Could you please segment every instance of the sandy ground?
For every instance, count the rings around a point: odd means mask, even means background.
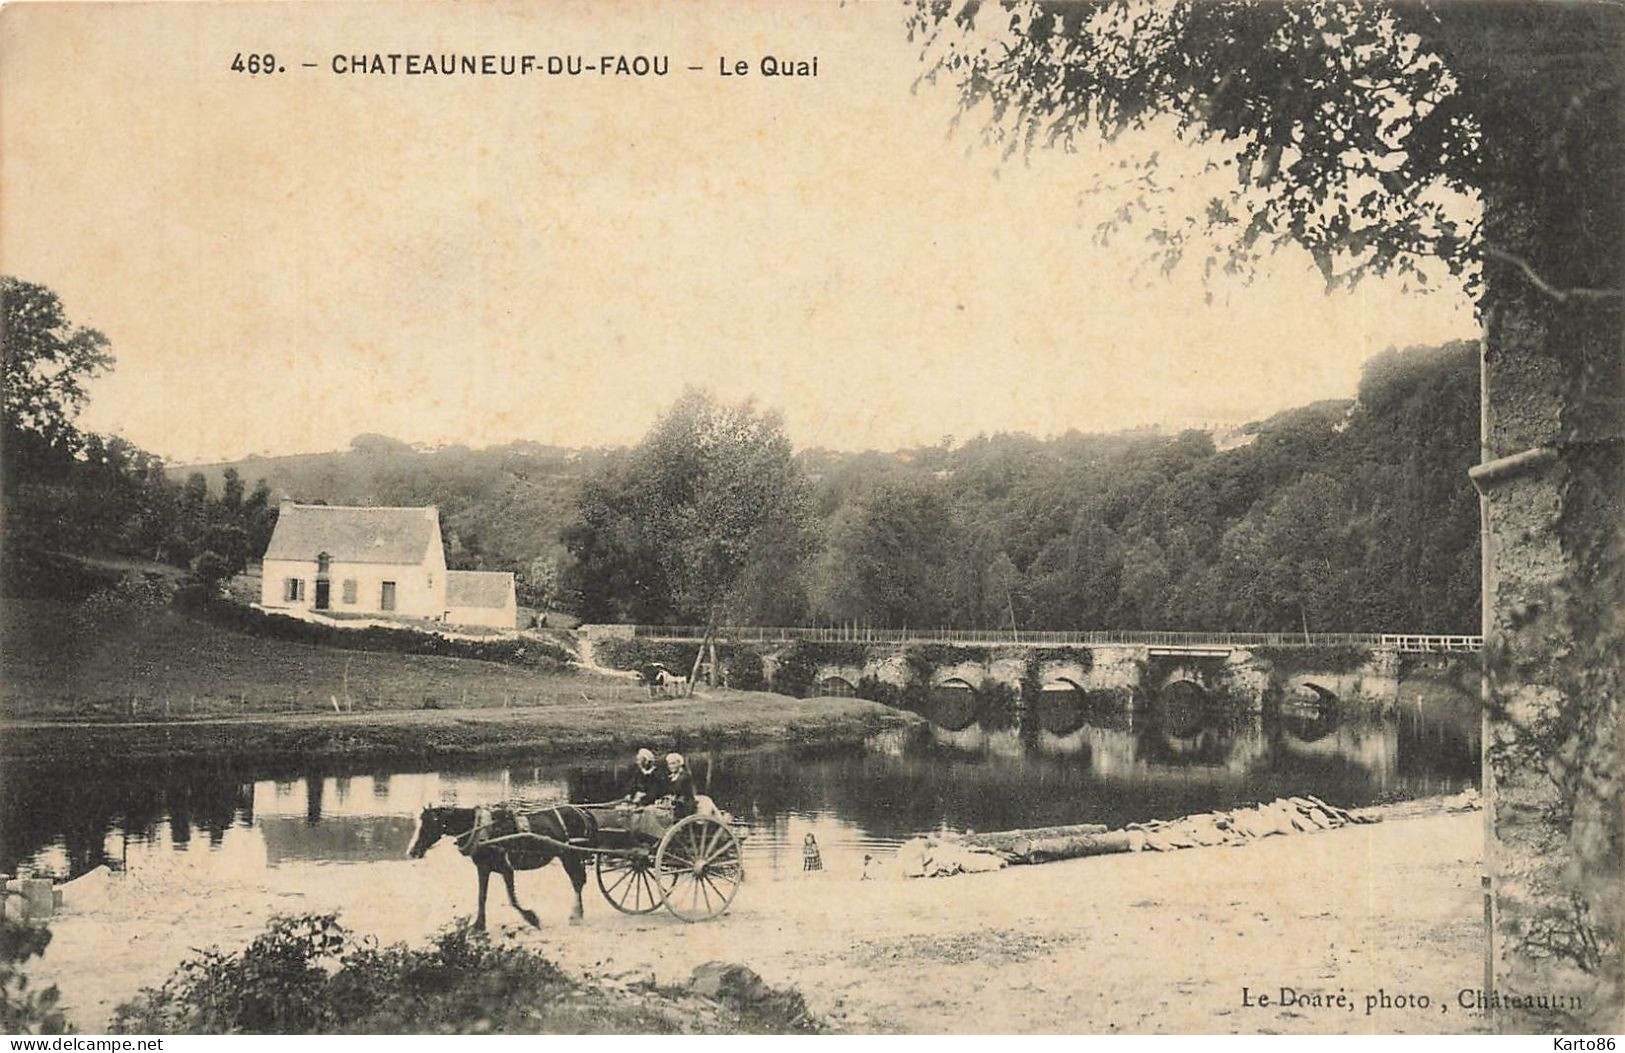
[[[524,929],[493,881],[490,917],[493,935],[540,947],[568,968],[599,976],[681,982],[701,961],[743,961],[775,985],[796,985],[835,1027],[858,1032],[1455,1032],[1481,1029],[1483,1020],[1457,1005],[1458,991],[1477,986],[1482,972],[1479,814],[1412,818],[1227,847],[1100,857],[949,879],[860,881],[854,872],[829,871],[776,881],[747,882],[728,916],[689,926],[664,915],[628,918],[607,907],[589,878],[584,924],[568,926],[569,884],[558,866],[519,876],[519,899],[542,914],[543,930]],[[161,892],[138,872],[113,879],[105,894],[83,897],[54,923],[54,945],[32,971],[36,981],[60,984],[73,1021],[83,1030],[100,1030],[116,1004],[141,986],[158,983],[193,947],[240,947],[272,913],[339,910],[346,925],[388,941],[418,941],[475,905],[473,869],[444,843],[419,862],[283,866],[235,878],[199,871],[196,893]],[[1280,988],[1348,997],[1353,1008],[1278,1007]],[[1381,995],[1427,996],[1428,1008],[1366,1007]],[[1244,1005],[1243,989],[1270,997],[1269,1005]]]

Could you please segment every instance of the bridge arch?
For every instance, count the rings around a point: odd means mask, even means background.
[[[1304,743],[1316,742],[1336,731],[1340,724],[1338,696],[1325,685],[1300,677],[1290,685],[1279,716],[1281,727],[1288,733]]]
[[[1051,677],[1043,684],[1035,703],[1037,722],[1043,730],[1058,736],[1072,735],[1083,727],[1087,713],[1088,696],[1081,684],[1069,677]]]
[[[839,675],[829,675],[820,680],[818,684],[819,694],[828,697],[856,697],[856,685],[843,676]]]
[[[1297,700],[1323,706],[1335,705],[1340,701],[1338,695],[1332,690],[1318,683],[1305,679],[1300,679],[1293,684],[1293,690],[1297,695]]]
[[[963,677],[951,676],[940,680],[931,686],[929,711],[926,715],[932,722],[954,731],[962,730],[977,722],[980,699],[980,691]]]
[[[1206,725],[1214,700],[1206,687],[1194,678],[1170,676],[1150,700],[1150,715],[1163,734],[1178,738],[1186,738],[1197,735]]]

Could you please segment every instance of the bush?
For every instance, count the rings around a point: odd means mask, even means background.
[[[653,666],[662,665],[678,675],[687,675],[692,668],[695,654],[699,647],[698,643],[654,640],[636,638],[607,638],[594,644],[594,656],[597,663],[611,668],[639,672],[646,683],[653,683]],[[718,660],[724,681],[729,687],[740,690],[764,690],[768,687],[763,658],[755,648],[742,644],[719,642],[716,646]]]
[[[86,597],[74,608],[72,616],[75,632],[84,637],[94,638],[110,627],[154,616],[167,608],[171,601],[171,590],[160,578],[145,577],[124,577]]]
[[[1326,673],[1342,673],[1355,671],[1372,659],[1371,647],[1346,644],[1321,644],[1309,646],[1281,647],[1262,646],[1249,648],[1254,657],[1268,662],[1272,669],[1284,673],[1307,671]]]
[[[795,697],[807,697],[812,691],[817,672],[818,662],[810,646],[797,642],[782,654],[777,663],[772,680],[772,689],[777,692]]]
[[[266,931],[238,953],[206,952],[180,965],[160,987],[144,989],[116,1010],[110,1031],[128,1034],[329,1033],[670,1033],[689,1018],[647,1003],[662,1001],[660,992],[648,991],[635,998],[575,982],[536,951],[518,946],[493,944],[482,932],[462,928],[442,933],[428,948],[385,947],[347,932],[331,914],[273,918]],[[770,991],[749,1005],[728,1006],[727,992],[717,993],[726,1013],[715,1029],[787,1032],[817,1030],[797,993]]]
[[[187,574],[177,586],[173,594],[172,605],[177,609],[185,612],[196,613],[203,611],[211,601],[219,598],[219,589],[195,575]]]
[[[1053,661],[1063,661],[1077,664],[1085,674],[1093,668],[1095,652],[1092,648],[1084,647],[1063,646],[1061,647],[1046,647],[1032,651],[1033,659],[1038,662]]]
[[[220,584],[240,570],[234,567],[228,558],[212,550],[206,550],[195,557],[191,563],[191,571],[200,581],[218,591]]]
[[[531,1021],[516,1019],[521,1008],[564,982],[558,969],[535,952],[493,946],[481,934],[460,931],[443,934],[429,949],[377,948],[371,939],[352,936],[331,914],[276,918],[243,951],[227,954],[213,949],[186,961],[157,989],[146,988],[116,1010],[111,1030],[118,1033],[272,1033],[276,1034],[412,1032],[465,1032],[490,1029],[526,1030]]]
[[[857,642],[817,642],[805,641],[800,644],[813,657],[820,662],[839,665],[860,666],[867,660],[869,651],[868,645]]]
[[[1000,681],[985,679],[976,692],[976,721],[986,730],[1000,730],[1015,726],[1018,719],[1018,696],[1016,688]]]
[[[854,689],[857,697],[876,702],[896,708],[901,706],[903,692],[895,686],[872,675],[864,675]]]
[[[72,557],[9,545],[0,564],[0,590],[5,596],[20,599],[46,599],[67,602],[83,601],[98,592],[115,586],[124,576],[121,571],[90,566]]]
[[[223,598],[207,597],[188,607],[194,597],[184,586],[176,592],[175,605],[219,627],[258,636],[341,649],[474,659],[559,673],[572,669],[573,655],[560,644],[533,639],[454,640],[428,631],[410,628],[369,627],[352,629],[340,628],[258,610]]]
[[[691,666],[697,645],[667,641],[655,641],[642,638],[609,638],[595,642],[593,649],[594,659],[602,666],[627,671],[640,671],[645,667],[660,664],[680,673],[686,673]]]
[[[908,648],[906,656],[911,664],[918,662],[932,669],[945,665],[952,665],[964,663],[979,663],[987,661],[993,652],[993,648],[981,646],[967,647],[945,644],[915,644]]]
[[[60,1034],[66,1030],[66,1021],[57,1007],[59,992],[55,985],[36,991],[28,991],[28,980],[20,966],[29,959],[43,955],[53,936],[47,929],[0,918],[0,1032],[13,1035],[26,1034]]]
[[[756,691],[765,690],[767,686],[764,661],[761,655],[755,651],[747,648],[733,648],[723,663],[725,681],[729,687],[737,690]]]

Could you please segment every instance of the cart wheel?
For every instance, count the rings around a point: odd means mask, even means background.
[[[645,849],[639,848],[630,855],[597,854],[596,861],[597,882],[606,900],[616,909],[624,913],[637,915],[652,913],[663,905],[664,895],[661,885],[656,879],[653,860]]]
[[[661,840],[656,857],[655,872],[664,896],[664,904],[671,913],[684,921],[693,922],[715,918],[726,910],[743,882],[744,872],[738,839],[727,825],[707,816],[686,817],[669,828]]]

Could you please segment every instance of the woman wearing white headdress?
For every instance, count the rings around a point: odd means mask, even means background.
[[[674,818],[679,820],[695,813],[696,807],[694,782],[682,754],[674,752],[667,754],[665,759],[668,772],[668,791],[673,798]]]

